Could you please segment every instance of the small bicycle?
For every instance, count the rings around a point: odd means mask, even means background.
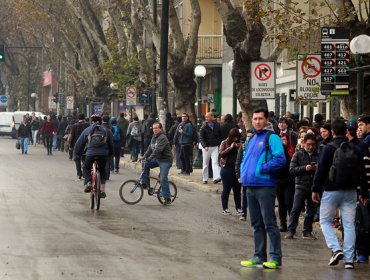
[[[122,201],[126,203],[131,205],[136,204],[142,200],[144,193],[144,188],[141,182],[144,176],[144,164],[141,160],[142,166],[142,171],[136,180],[128,180],[123,182],[119,190],[119,194]],[[158,200],[162,205],[164,202],[164,198],[161,193],[162,189],[160,182],[160,178],[158,177],[149,176],[150,182],[151,187],[147,188],[148,194],[150,196],[156,195]],[[177,196],[177,186],[173,182],[169,181],[169,187],[171,195],[171,203],[175,200]]]
[[[99,165],[98,160],[95,159],[93,164],[91,173],[92,181],[92,188],[90,194],[90,208],[93,209],[95,205],[95,209],[98,210],[100,209],[100,203],[101,183],[101,178],[100,173],[98,167]]]

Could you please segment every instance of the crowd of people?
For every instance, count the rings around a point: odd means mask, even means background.
[[[262,265],[267,268],[276,268],[282,265],[281,232],[285,239],[294,239],[300,218],[304,212],[302,239],[314,240],[313,223],[319,221],[327,244],[333,253],[328,265],[337,265],[342,258],[347,269],[354,269],[354,261],[365,263],[369,260],[370,235],[359,237],[355,229],[356,208],[368,205],[370,174],[370,115],[364,115],[346,120],[339,118],[332,121],[325,121],[321,114],[316,114],[312,122],[308,117],[298,121],[288,111],[281,119],[265,109],[256,109],[253,113],[251,128],[245,127],[241,115],[235,121],[230,114],[218,116],[208,111],[199,130],[191,121],[186,111],[180,116],[167,114],[164,128],[153,113],[141,120],[136,115],[129,121],[123,112],[118,118],[105,115],[89,119],[80,113],[77,120],[49,114],[43,121],[34,116],[25,116],[18,130],[23,154],[28,154],[28,140],[34,145],[43,143],[49,156],[56,150],[68,152],[69,159],[75,161],[77,175],[81,180],[84,176],[85,193],[91,190],[90,170],[94,157],[98,156],[102,168],[102,179],[103,197],[105,197],[105,183],[111,172],[119,173],[120,157],[124,157],[125,147],[129,149],[131,162],[136,162],[140,156],[145,160],[144,171],[148,176],[150,168],[160,167],[165,205],[171,204],[168,183],[168,173],[174,159],[180,176],[191,176],[194,152],[202,154],[202,182],[206,185],[211,177],[215,185],[222,181],[221,207],[223,215],[232,215],[229,206],[229,197],[232,189],[235,203],[235,214],[245,221],[249,210],[250,221],[254,231],[255,252],[252,258],[241,262],[242,266]],[[105,147],[94,146],[91,139],[97,125],[105,128]],[[334,232],[335,226],[344,231],[343,250]],[[267,255],[267,234],[270,240],[270,260]],[[279,225],[275,213],[275,200],[277,200]],[[150,183],[143,181],[144,186]]]

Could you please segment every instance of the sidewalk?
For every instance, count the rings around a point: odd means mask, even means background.
[[[174,182],[177,185],[182,185],[192,187],[200,190],[205,192],[220,193],[222,192],[222,182],[218,183],[219,184],[214,184],[212,180],[208,180],[208,184],[203,184],[202,179],[202,169],[194,169],[190,176],[183,176],[178,174],[182,170],[178,170],[174,162],[169,174],[169,180]],[[130,159],[130,155],[126,154],[125,153],[125,157],[121,157],[120,164],[121,168],[126,168],[130,169],[135,170],[135,164],[136,164],[136,172],[140,172],[141,168],[140,165],[133,162]],[[159,171],[159,167],[151,170],[151,175],[158,175]]]

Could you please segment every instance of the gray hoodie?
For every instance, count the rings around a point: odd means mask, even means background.
[[[157,135],[153,135],[151,142],[144,156],[148,161],[155,159],[160,160],[158,161],[172,162],[173,159],[171,146],[165,134],[163,132]]]

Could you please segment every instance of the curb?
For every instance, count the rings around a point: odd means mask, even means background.
[[[192,175],[185,177],[174,174],[178,170],[172,167],[169,174],[169,180],[174,182],[178,186],[192,187],[201,191],[211,193],[217,194],[221,193],[222,189],[222,184],[217,184],[213,186],[209,184],[204,184],[201,180],[201,174],[196,170]],[[140,173],[141,169],[137,164],[121,158],[120,162],[121,168],[125,168],[133,170]],[[151,174],[155,175],[159,175],[159,168],[151,169]],[[198,178],[199,182],[193,180]],[[200,171],[202,170],[197,169]]]

